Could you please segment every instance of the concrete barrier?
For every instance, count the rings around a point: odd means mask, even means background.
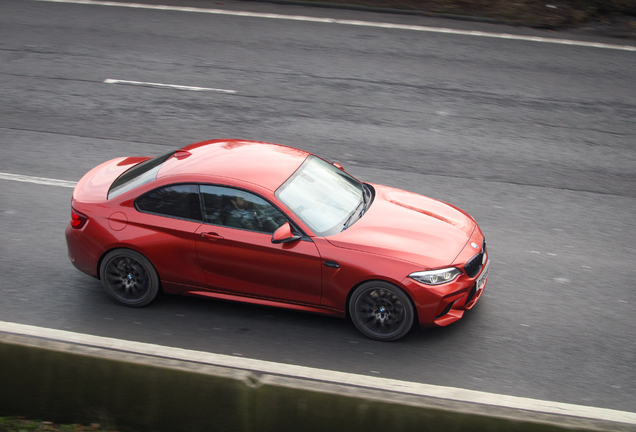
[[[210,364],[205,353],[198,357],[195,352],[135,343],[144,353],[133,352],[128,344],[117,348],[65,342],[6,332],[0,327],[0,415],[21,415],[60,422],[83,423],[100,422],[105,429],[125,431],[246,431],[365,431],[373,430],[400,431],[621,431],[636,430],[636,414],[606,410],[594,418],[533,411],[490,404],[472,403],[380,388],[377,381],[373,387],[355,383],[359,376],[342,373],[340,379],[349,383],[337,383],[326,373],[324,379],[262,373],[243,369],[247,363],[236,360],[242,369]],[[103,344],[113,340],[87,336]],[[263,369],[264,365],[256,361],[253,369]]]

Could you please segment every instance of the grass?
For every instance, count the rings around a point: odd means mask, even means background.
[[[0,417],[0,432],[27,432],[36,431],[59,432],[112,432],[101,428],[100,424],[94,423],[87,426],[79,424],[57,424],[52,422],[27,419],[23,417]]]

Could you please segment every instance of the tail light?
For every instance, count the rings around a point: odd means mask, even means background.
[[[72,208],[71,215],[71,226],[75,229],[82,229],[88,220],[88,217]]]

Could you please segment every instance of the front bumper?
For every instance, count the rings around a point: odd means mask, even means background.
[[[464,274],[454,281],[438,286],[429,286],[407,278],[402,282],[411,295],[418,313],[418,321],[421,326],[446,326],[462,318],[465,311],[471,309],[482,296],[487,282],[491,262],[486,252],[484,256],[484,264],[478,274],[471,278]]]

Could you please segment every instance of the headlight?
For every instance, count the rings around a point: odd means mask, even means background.
[[[447,268],[443,269],[427,271],[415,272],[409,275],[409,277],[419,282],[429,285],[436,285],[443,284],[449,282],[453,280],[463,272],[457,268]]]

